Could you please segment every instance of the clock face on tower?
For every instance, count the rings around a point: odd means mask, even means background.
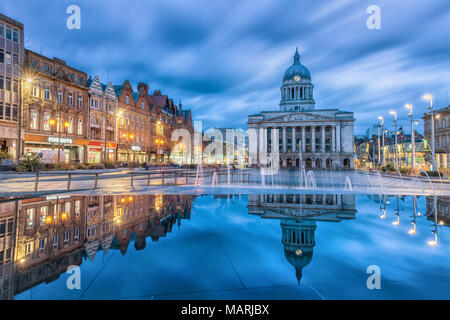
[[[300,75],[299,77],[298,75],[294,77],[294,81],[299,82],[301,80]]]

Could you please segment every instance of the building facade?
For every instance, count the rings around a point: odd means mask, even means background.
[[[116,122],[118,101],[111,81],[106,85],[101,83],[99,77],[95,76],[93,80],[91,76],[86,83],[89,88],[89,125],[88,136],[89,140],[88,144],[87,161],[89,163],[113,162],[116,158]]]
[[[435,159],[436,165],[440,170],[444,171],[448,171],[450,164],[450,106],[440,109],[434,111],[434,125]],[[424,121],[424,133],[425,137],[431,146],[432,140],[432,129],[431,118],[430,114],[425,113],[423,119]],[[431,163],[431,153],[428,158]]]
[[[294,63],[285,71],[281,88],[281,98],[279,111],[264,111],[258,114],[248,116],[248,128],[256,131],[257,142],[256,161],[258,165],[264,165],[262,160],[263,154],[271,153],[273,148],[278,145],[280,167],[287,168],[300,167],[322,169],[320,168],[349,169],[354,167],[354,151],[353,147],[354,127],[354,118],[352,112],[341,111],[337,109],[316,109],[313,94],[314,87],[311,81],[311,75],[308,69],[300,63],[300,56],[297,50],[294,56]],[[278,136],[279,141],[271,141]]]
[[[19,135],[18,122],[20,101],[22,80],[22,67],[24,59],[24,28],[23,24],[10,18],[0,14],[0,151],[12,158],[16,156],[18,139]]]
[[[43,150],[60,150],[64,151],[66,163],[82,163],[87,161],[88,131],[88,89],[86,85],[87,75],[83,72],[67,65],[65,61],[57,58],[51,59],[26,49],[25,67],[30,75],[30,81],[26,81],[23,90],[23,127],[25,132],[24,139],[24,155],[34,155]]]
[[[144,91],[149,88],[143,84],[138,85],[139,92],[134,92],[129,81],[127,79],[123,85],[118,85],[114,86],[115,91],[118,99],[118,111],[119,113],[117,134],[118,132],[118,138],[117,161],[136,162],[142,163],[148,162],[148,156],[152,148],[151,131],[151,114]]]

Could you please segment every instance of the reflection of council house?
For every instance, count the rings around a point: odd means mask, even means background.
[[[428,219],[433,221],[437,218],[437,223],[448,226],[450,226],[450,196],[441,196],[437,197],[436,204],[436,213],[434,210],[434,197],[426,197],[426,202]]]
[[[354,122],[353,113],[336,109],[316,109],[310,72],[300,61],[300,56],[297,50],[294,56],[294,63],[285,71],[281,88],[280,111],[265,111],[248,116],[248,123],[249,133],[252,129],[257,131],[256,139],[257,144],[256,160],[259,165],[265,165],[261,154],[274,152],[275,145],[279,146],[280,167],[300,167],[300,160],[305,168],[354,168],[354,157],[353,142]],[[272,141],[275,132],[278,132],[279,141]]]
[[[316,244],[314,234],[317,227],[316,221],[335,222],[339,222],[344,219],[354,219],[356,211],[355,206],[355,195],[310,194],[265,194],[263,195],[249,195],[248,200],[248,208],[249,214],[254,214],[266,219],[279,219],[282,231],[282,242],[286,258],[296,271],[296,276],[299,284],[302,277],[303,268],[307,266],[311,261],[313,256],[313,249]]]

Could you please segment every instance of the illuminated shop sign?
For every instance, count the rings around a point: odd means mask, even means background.
[[[48,142],[55,143],[68,144],[72,144],[73,142],[73,140],[69,138],[64,138],[52,137],[48,137]]]
[[[141,151],[141,147],[139,146],[131,146],[131,150],[134,151]]]

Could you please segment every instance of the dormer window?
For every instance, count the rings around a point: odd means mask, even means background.
[[[129,104],[130,100],[129,101],[129,96],[126,96],[126,104]]]
[[[144,110],[145,108],[144,102],[141,102],[141,109]]]

